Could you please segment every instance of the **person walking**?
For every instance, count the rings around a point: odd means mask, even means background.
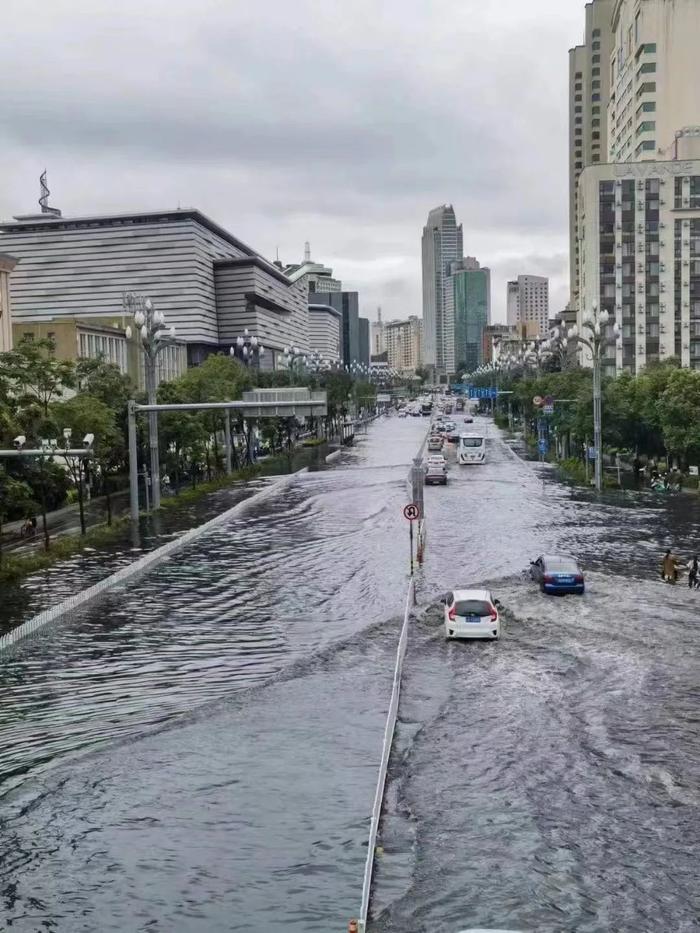
[[[662,560],[662,572],[661,570],[662,579],[666,582],[677,582],[678,576],[678,566],[676,557],[672,553],[668,548]]]
[[[688,587],[692,589],[697,589],[700,585],[698,578],[700,568],[697,554],[687,563],[688,577]]]

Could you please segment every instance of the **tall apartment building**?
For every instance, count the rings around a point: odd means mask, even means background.
[[[549,329],[549,278],[532,275],[520,275],[517,280],[509,281],[507,285],[507,324],[512,327],[522,325],[530,337],[547,336]]]
[[[612,321],[609,325],[605,365],[611,376],[624,370],[637,374],[646,364],[676,356],[682,365],[700,369],[700,131],[686,133],[675,141],[678,160],[628,162],[588,167],[581,176],[579,192],[579,241],[581,253],[581,296],[579,314],[597,301],[622,327],[622,346],[617,348],[612,337]]]
[[[411,316],[406,320],[399,320],[385,323],[384,333],[387,355],[387,360],[389,367],[407,374],[412,374],[422,363],[423,320],[416,316]]]
[[[16,265],[16,260],[10,255],[0,253],[0,352],[5,352],[13,349],[12,316],[11,312],[9,278]]]
[[[422,236],[422,268],[424,343],[423,350],[424,364],[441,374],[455,373],[453,293],[448,280],[450,264],[463,258],[462,226],[457,224],[454,210],[451,205],[442,205],[430,211]]]
[[[616,0],[611,20],[611,28],[614,41],[610,62],[611,88],[607,111],[608,135],[608,158],[609,162],[656,160],[660,157],[673,158],[673,148],[676,131],[700,122],[698,98],[700,91],[700,56],[697,51],[700,38],[700,4],[695,0]]]
[[[454,310],[454,335],[456,372],[461,373],[474,371],[483,361],[483,333],[490,321],[491,304],[490,289],[490,269],[481,266],[473,256],[452,264],[450,270],[450,278],[452,285],[452,303]]]
[[[585,31],[583,44],[569,50],[569,153],[570,289],[572,305],[576,302],[579,290],[578,274],[577,198],[578,180],[581,172],[587,165],[605,161],[607,150],[607,110],[610,91],[610,59],[613,47],[611,22],[615,0],[594,0],[585,6]]]

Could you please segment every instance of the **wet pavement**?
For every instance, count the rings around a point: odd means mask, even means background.
[[[407,529],[402,517],[408,465],[426,430],[425,420],[385,418],[329,472],[311,474],[86,611],[0,658],[0,794],[0,929],[65,933],[343,930],[359,904],[368,825],[408,570]],[[693,847],[700,831],[699,603],[698,594],[665,585],[656,577],[658,556],[666,541],[689,551],[700,538],[696,500],[615,494],[600,503],[555,481],[549,468],[522,462],[484,421],[470,428],[490,432],[487,465],[451,469],[449,485],[425,489],[430,539],[406,664],[397,752],[392,763],[371,930],[440,932],[485,925],[542,931],[695,931],[700,914]],[[455,583],[489,584],[506,607],[503,639],[497,644],[445,644],[437,597]],[[522,575],[530,558],[557,547],[580,556],[589,574],[588,593],[582,598],[543,598]]]

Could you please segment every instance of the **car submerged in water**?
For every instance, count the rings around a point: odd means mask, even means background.
[[[576,560],[567,556],[543,555],[530,564],[530,575],[533,580],[538,583],[541,591],[547,594],[575,594],[582,595],[585,591],[585,580],[584,575]]]

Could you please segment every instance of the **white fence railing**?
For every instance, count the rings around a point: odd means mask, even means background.
[[[358,933],[365,933],[368,916],[371,890],[374,868],[376,846],[388,768],[397,719],[400,694],[403,663],[406,651],[410,615],[414,597],[414,578],[410,579],[406,597],[404,618],[399,638],[391,696],[384,736],[379,774],[374,797],[366,862],[364,875]]]
[[[5,650],[50,623],[58,620],[91,602],[112,588],[157,565],[174,552],[190,543],[217,525],[225,523],[236,515],[242,513],[249,507],[275,494],[292,483],[299,474],[307,471],[306,467],[296,473],[283,476],[258,492],[238,503],[230,509],[201,525],[190,529],[180,536],[155,549],[132,563],[86,589],[69,597],[58,604],[41,612],[0,638],[0,651]]]

